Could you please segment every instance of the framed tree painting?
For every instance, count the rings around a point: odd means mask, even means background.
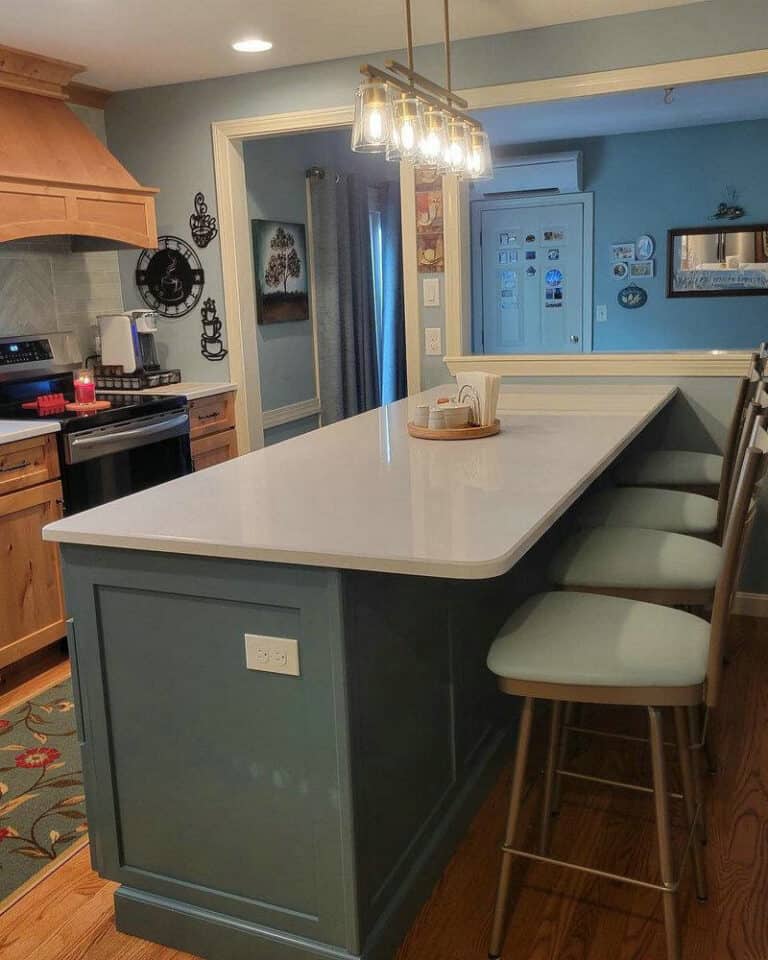
[[[258,308],[258,323],[265,324],[309,320],[305,225],[301,224],[262,220],[252,220],[252,232]]]

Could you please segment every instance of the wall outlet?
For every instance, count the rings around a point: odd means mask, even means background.
[[[297,639],[262,635],[244,634],[245,643],[246,667],[252,670],[294,676],[300,676],[298,645]]]
[[[425,329],[425,354],[431,356],[442,356],[442,332],[440,327],[430,327]]]
[[[426,307],[438,307],[440,304],[440,282],[438,278],[434,277],[423,278],[423,305]]]
[[[607,314],[607,305],[596,305],[595,310],[595,322],[600,323],[607,322],[608,317]]]

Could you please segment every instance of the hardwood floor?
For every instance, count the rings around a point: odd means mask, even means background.
[[[707,781],[709,841],[706,854],[710,892],[709,903],[700,906],[692,895],[689,870],[683,878],[684,960],[765,960],[768,956],[768,685],[768,622],[733,618],[731,652],[719,722],[719,773]],[[665,960],[659,894],[542,865],[518,863],[504,960]],[[11,960],[195,960],[185,954],[115,932],[112,895],[115,885],[99,879],[90,869],[87,850],[75,856],[0,917],[0,958]],[[509,777],[508,770],[493,789],[398,953],[396,960],[485,960]],[[653,878],[657,866],[650,799],[570,781],[566,788],[561,815],[555,822],[553,854]],[[572,767],[650,782],[643,748],[619,749],[586,739],[575,748]],[[0,696],[0,709],[56,679],[30,681]],[[538,788],[531,790],[525,805],[529,820],[538,806]],[[537,729],[544,730],[544,709],[536,715]],[[633,728],[638,716],[633,712],[626,717],[627,729]],[[682,826],[682,812],[675,810],[677,826]]]

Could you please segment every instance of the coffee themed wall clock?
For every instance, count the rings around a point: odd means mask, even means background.
[[[202,295],[204,283],[204,270],[193,248],[181,238],[168,235],[158,237],[158,249],[144,249],[139,257],[136,270],[136,284],[143,300],[149,307],[165,317],[176,318],[188,314],[198,303]]]

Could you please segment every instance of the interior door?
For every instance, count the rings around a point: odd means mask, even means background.
[[[518,201],[480,201],[475,216],[476,234],[472,242],[480,244],[480,256],[474,259],[476,267],[476,331],[480,336],[476,348],[487,354],[580,352],[583,348],[584,292],[584,206],[579,202],[522,206]]]

